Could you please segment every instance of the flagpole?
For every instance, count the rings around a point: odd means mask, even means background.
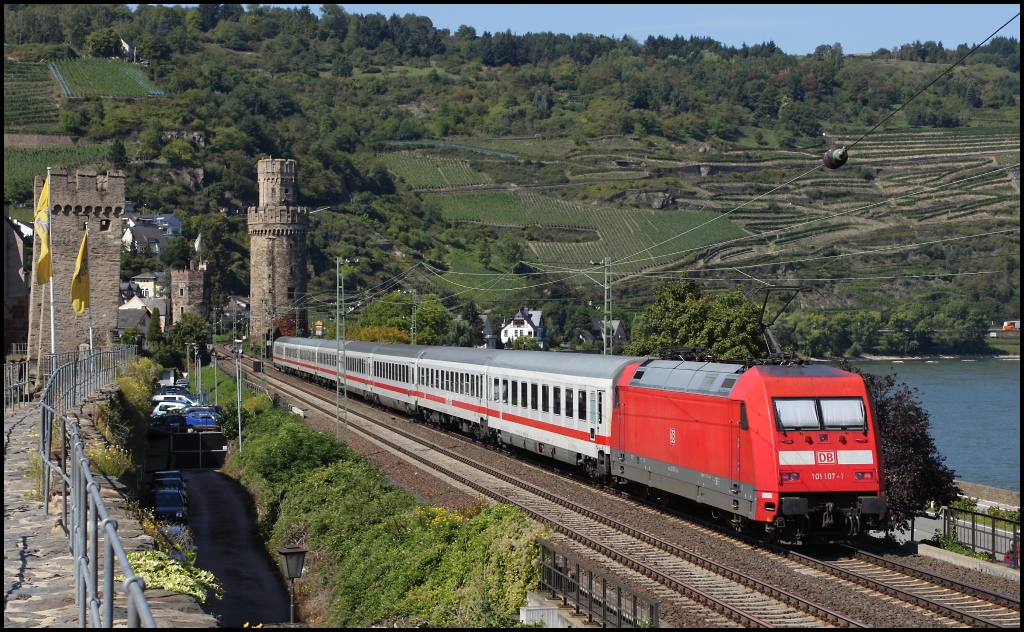
[[[56,354],[55,343],[55,313],[54,298],[53,275],[53,258],[52,235],[52,220],[53,206],[51,203],[47,215],[48,220],[47,235],[49,242],[50,270],[49,287],[50,309],[50,320],[51,354]],[[50,186],[52,196],[51,167],[47,167],[47,185]]]
[[[92,354],[94,350],[93,339],[93,319],[91,309],[91,283],[87,283],[87,300],[89,320],[89,342],[90,354]],[[86,254],[85,252],[86,266],[86,274],[89,274],[88,265],[89,258],[88,245],[89,224],[88,220],[85,224]]]

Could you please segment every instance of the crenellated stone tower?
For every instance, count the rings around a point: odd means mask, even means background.
[[[71,282],[86,222],[89,222],[89,281],[95,345],[101,347],[118,343],[118,315],[122,229],[122,216],[125,203],[125,175],[119,171],[111,171],[106,175],[97,175],[95,169],[81,168],[72,176],[64,168],[51,168],[51,243],[57,352],[75,351],[89,340],[89,318],[86,314],[76,317],[71,304]],[[38,285],[33,277],[31,288],[28,343],[30,360],[37,361],[40,353],[50,353],[50,329],[49,288],[45,285]],[[46,178],[42,175],[35,178],[33,209]],[[38,259],[41,241],[36,233],[33,243],[33,275]]]
[[[304,312],[308,278],[306,260],[306,235],[308,231],[308,208],[296,206],[296,188],[297,164],[295,160],[269,158],[258,161],[259,205],[248,209],[248,225],[250,237],[250,303],[251,322],[250,329],[252,340],[263,340],[271,331],[274,320],[291,313],[298,312],[298,329],[308,331]]]
[[[173,315],[171,320],[175,322],[186,313],[198,313],[205,318],[209,318],[210,289],[207,272],[207,262],[201,262],[197,265],[192,261],[187,269],[171,271],[171,300]]]

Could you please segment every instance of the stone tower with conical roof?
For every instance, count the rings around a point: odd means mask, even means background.
[[[250,334],[253,341],[266,340],[273,336],[273,323],[291,314],[297,316],[297,328],[306,331],[304,311],[308,277],[306,261],[306,235],[308,231],[308,209],[296,205],[297,164],[295,160],[269,158],[258,161],[259,205],[248,208],[248,226],[250,237],[250,308],[251,319]]]

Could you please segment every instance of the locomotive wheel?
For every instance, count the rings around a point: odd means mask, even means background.
[[[762,541],[766,544],[771,544],[775,541],[776,535],[776,530],[774,526],[770,523],[766,523],[765,526],[764,531],[762,534]]]

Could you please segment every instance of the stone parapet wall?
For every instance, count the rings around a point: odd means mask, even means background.
[[[973,483],[962,481],[955,481],[964,496],[985,500],[1007,506],[1018,508],[1020,507],[1020,491],[1009,490]]]

